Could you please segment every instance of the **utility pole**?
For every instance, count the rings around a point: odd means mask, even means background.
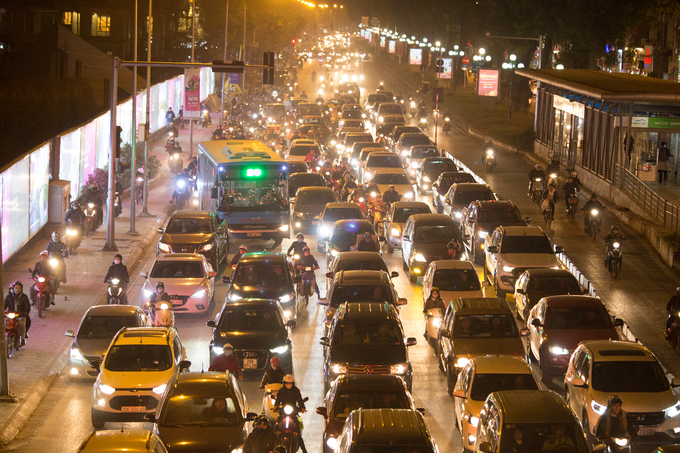
[[[135,189],[136,179],[136,153],[137,131],[137,67],[133,67],[132,98],[132,137],[131,150],[130,173],[130,228],[127,234],[138,235],[135,226],[136,193]],[[138,20],[138,0],[135,0],[133,52],[133,59],[137,62],[137,42]]]
[[[3,352],[0,356],[0,402],[15,402],[17,401],[15,396],[9,393],[9,385],[7,365],[7,356],[6,352]],[[3,310],[2,324],[0,328],[0,351],[3,351],[7,351],[5,332],[5,315]],[[2,257],[0,251],[0,296],[4,299],[4,279],[2,263]],[[2,242],[2,232],[0,229],[0,245]]]
[[[242,56],[241,60],[245,63],[246,57],[245,58],[246,52],[246,11],[247,1],[244,1],[244,11],[243,34],[243,39]],[[243,78],[242,83],[242,93],[244,97],[245,95],[245,73],[244,71],[242,78]]]
[[[228,28],[229,0],[226,1],[225,26],[224,48],[223,55],[223,61],[226,61],[227,57],[227,50]],[[220,123],[223,121],[224,109],[225,87],[225,79],[226,73],[222,73],[221,105],[220,112]]]
[[[195,54],[194,50],[195,40],[195,24],[196,8],[196,4],[195,0],[190,0],[192,5],[192,34],[191,57],[191,63],[194,63],[194,58]],[[190,126],[189,149],[189,158],[192,159],[193,137],[193,121],[190,120]]]
[[[146,95],[146,122],[144,166],[144,171],[143,182],[144,186],[143,195],[143,213],[146,215],[150,215],[148,211],[148,203],[149,181],[150,173],[148,169],[149,147],[151,146],[150,133],[150,109],[151,85],[150,81],[151,77],[151,65],[147,66]],[[152,12],[152,0],[149,0],[148,27],[147,54],[147,61],[151,63],[151,42],[153,21]]]
[[[106,242],[103,249],[105,251],[118,251],[115,242],[115,217],[114,208],[115,186],[115,167],[117,136],[116,120],[117,102],[118,74],[118,69],[119,61],[117,57],[112,57],[112,64],[111,90],[110,103],[110,147],[108,176],[107,217],[107,231]]]

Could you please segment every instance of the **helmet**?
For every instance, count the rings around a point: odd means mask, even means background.
[[[304,239],[304,234],[302,233],[298,233],[296,237],[299,239]]]
[[[94,192],[98,192],[98,187],[96,185],[92,184],[90,187],[90,190]]]
[[[366,231],[368,232],[365,232],[363,236],[365,237],[363,238],[370,238],[371,236],[370,232]]]
[[[456,247],[456,245],[454,241],[452,240],[447,244],[447,248],[448,250],[455,249]]]
[[[49,255],[49,254],[46,250],[42,250],[44,251],[41,251],[39,255],[40,255],[41,258],[43,256],[48,257]]]
[[[571,172],[571,176],[575,178],[577,177],[577,173],[575,170]]]
[[[287,374],[289,375],[285,375],[283,380],[284,384],[287,383],[294,383],[295,381],[294,376],[291,374]]]
[[[253,423],[254,427],[256,425],[266,425],[267,429],[269,426],[269,422],[268,418],[264,415],[258,415],[260,416],[256,417]]]
[[[591,199],[597,198],[597,197],[596,193],[592,193],[591,195]]]
[[[121,262],[123,258],[121,254],[116,254],[114,257],[114,261],[117,258],[121,260]]]
[[[233,348],[232,344],[228,343],[227,343],[223,345],[223,349],[233,349]]]
[[[23,289],[23,283],[21,281],[17,280],[18,281],[14,281],[11,285],[12,290],[15,286],[21,286]]]
[[[306,247],[303,247],[303,253],[306,252],[310,252],[310,248],[308,246],[304,246]]]
[[[358,188],[363,188],[363,183],[358,183]]]
[[[614,232],[614,230],[618,231],[619,229],[620,228],[616,225],[613,225],[610,230],[612,232]]]
[[[155,289],[162,288],[164,289],[164,283],[162,282],[158,282],[155,287],[157,288]]]
[[[53,241],[59,241],[61,238],[61,236],[59,232],[58,231],[54,231],[51,236]]]
[[[280,361],[279,357],[275,356],[271,358],[270,363],[273,365],[278,366],[280,365]]]
[[[622,405],[623,401],[621,397],[617,395],[610,395],[608,398],[607,403],[607,407],[610,408],[615,404],[619,404]]]
[[[438,287],[432,287],[431,289],[431,293],[436,291],[437,292],[441,294],[441,293]]]
[[[541,169],[541,165],[537,164],[536,163],[535,167],[538,171],[539,170]]]
[[[396,189],[394,185],[391,185],[387,188],[390,189]]]
[[[273,453],[287,453],[286,449],[284,446],[280,445],[275,448],[274,447]]]
[[[247,246],[245,245],[241,245],[239,248],[239,250],[242,250],[247,251]]]

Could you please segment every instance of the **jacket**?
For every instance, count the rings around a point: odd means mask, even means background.
[[[443,312],[446,308],[443,300],[440,295],[437,299],[433,299],[431,295],[429,296],[424,305],[423,313],[427,313],[427,311],[437,308],[439,308]]]
[[[230,266],[234,266],[234,265],[238,264],[239,261],[242,256],[240,253],[237,253],[232,259],[230,263]]]
[[[287,255],[288,254],[292,251],[301,257],[303,256],[303,248],[309,245],[304,241],[300,242],[296,240],[296,241],[292,243],[287,251]]]
[[[64,219],[65,222],[69,222],[73,223],[82,224],[84,220],[84,214],[82,210],[80,209],[76,209],[70,208],[66,213]]]
[[[392,193],[389,189],[384,193],[382,198],[385,203],[391,203],[400,201],[402,197],[396,190]]]
[[[34,278],[38,275],[40,275],[50,277],[51,275],[51,271],[47,261],[44,264],[42,261],[38,261],[35,265],[31,274],[32,278]]]
[[[117,278],[125,283],[129,282],[129,275],[127,267],[123,263],[117,264],[113,263],[109,268],[103,283],[107,283],[110,278]]]
[[[63,257],[68,257],[68,249],[65,244],[61,241],[56,242],[52,240],[46,247],[47,252],[51,255],[59,255]]]
[[[12,312],[17,312],[24,316],[28,316],[31,309],[31,305],[29,301],[28,296],[23,292],[17,298],[13,291],[10,291],[8,295],[5,298],[4,302],[4,306],[5,312],[11,311]]]
[[[276,368],[278,369],[269,368],[264,374],[260,385],[260,389],[264,389],[266,385],[271,384],[276,384],[274,383],[283,384],[283,379],[287,373],[280,367]]]
[[[368,242],[364,239],[362,238],[358,245],[357,250],[360,251],[364,251],[379,252],[379,248],[377,244],[372,240],[368,241]]]
[[[298,265],[304,267],[312,267],[313,270],[319,268],[319,267],[318,263],[314,257],[310,254],[309,256],[302,255],[298,261],[297,262]]]
[[[628,414],[622,409],[619,416],[617,417],[613,415],[609,407],[599,419],[595,427],[595,433],[598,439],[606,440],[615,437],[626,437],[632,439],[635,437],[636,432],[635,428],[631,425],[629,430]]]
[[[277,393],[277,397],[275,407],[282,407],[288,405],[299,408],[299,410],[306,409],[303,399],[300,392],[299,388],[294,385],[289,389],[284,386]]]
[[[227,356],[224,354],[219,354],[214,360],[210,366],[208,371],[217,371],[224,372],[228,371],[236,376],[240,379],[242,378],[242,373],[237,358],[233,356]]]
[[[243,453],[268,453],[274,450],[278,444],[278,437],[269,429],[256,429],[248,435],[243,447]]]

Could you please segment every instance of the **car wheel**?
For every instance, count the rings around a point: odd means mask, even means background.
[[[453,395],[454,390],[457,380],[457,376],[454,371],[453,373],[451,370],[452,366],[453,368],[453,363],[449,363],[447,367],[447,373],[446,371],[447,379],[447,392],[449,395]]]
[[[494,280],[494,285],[496,289],[497,297],[503,299],[505,299],[507,292],[501,289],[499,284],[498,281],[497,277],[495,277]]]
[[[394,247],[388,244],[388,245],[387,249],[388,253],[392,254],[394,251]]]
[[[409,267],[408,273],[409,277],[409,281],[413,283],[416,283],[418,278],[416,274],[414,274],[412,270]]]
[[[92,409],[91,412],[91,416],[92,426],[93,426],[95,430],[100,430],[104,428],[105,423],[104,421],[94,409]]]
[[[544,354],[540,354],[539,367],[540,377],[542,382],[546,384],[548,384],[552,382],[552,377],[549,372],[548,367],[545,356]]]

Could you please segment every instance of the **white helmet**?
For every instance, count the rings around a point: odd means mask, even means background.
[[[54,231],[52,234],[52,240],[56,242],[58,242],[61,238],[60,233],[58,231]]]
[[[293,383],[294,385],[294,377],[292,374],[288,374],[286,375],[285,375],[283,380],[284,384],[287,383]]]

